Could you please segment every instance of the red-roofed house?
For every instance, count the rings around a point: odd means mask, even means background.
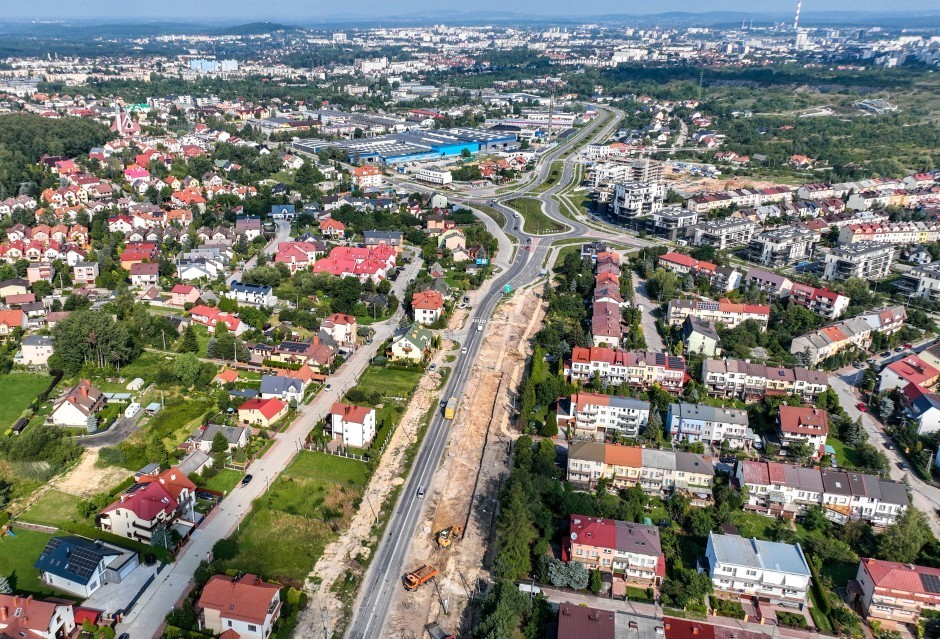
[[[357,321],[354,316],[338,313],[334,313],[324,319],[320,327],[321,330],[327,333],[339,344],[352,344],[356,342],[357,328]]]
[[[59,639],[63,637],[71,637],[76,631],[76,622],[72,604],[61,600],[53,601],[37,600],[31,596],[25,597],[9,594],[0,594],[0,637],[38,639]]]
[[[268,399],[252,399],[239,406],[238,411],[239,419],[244,423],[269,428],[276,422],[287,414],[288,410],[288,404],[277,398],[272,398]]]
[[[665,558],[661,548],[658,528],[654,526],[630,523],[615,520],[572,514],[569,521],[569,535],[563,539],[562,556],[563,560],[581,562],[588,570],[597,569],[624,578],[629,586],[645,588],[658,586],[665,575]]]
[[[444,307],[444,302],[442,294],[435,290],[429,290],[412,294],[412,307],[415,321],[422,324],[427,325],[433,324],[441,317]]]
[[[239,374],[237,370],[226,368],[219,372],[213,380],[214,383],[221,384],[233,383],[238,380]]]
[[[940,376],[940,371],[926,362],[916,355],[911,354],[906,356],[902,359],[889,364],[881,373],[879,392],[899,388],[903,388],[912,383],[923,388],[928,388],[936,384]]]
[[[228,330],[238,336],[245,332],[247,329],[246,325],[235,316],[204,305],[197,305],[190,309],[191,318],[193,322],[206,326],[210,334],[214,334],[216,325],[220,322],[224,323]]]
[[[189,303],[194,305],[199,298],[199,290],[195,287],[191,285],[177,284],[170,290],[171,296],[168,304],[175,306],[182,307]]]
[[[88,379],[83,379],[61,398],[56,403],[50,416],[52,423],[57,425],[73,427],[88,427],[90,418],[106,404],[103,393],[92,385]]]
[[[812,407],[780,405],[779,410],[779,417],[778,422],[782,446],[786,448],[791,444],[802,441],[808,443],[814,452],[813,457],[818,458],[824,453],[826,441],[829,429],[827,411]]]
[[[247,574],[239,578],[234,578],[222,575],[214,575],[205,586],[196,606],[200,628],[216,633],[232,633],[228,636],[244,639],[268,639],[281,610],[280,585],[263,582],[257,575]]]
[[[319,225],[321,234],[325,237],[337,238],[341,239],[345,237],[345,233],[346,227],[342,222],[335,220],[330,217],[320,220]]]
[[[878,620],[884,628],[889,630],[897,628],[901,624],[916,624],[923,608],[934,610],[940,605],[940,568],[933,568],[867,558],[863,558],[860,562],[856,578],[861,591],[859,598],[861,606],[867,618]]]
[[[352,178],[354,183],[360,188],[378,187],[382,185],[383,178],[381,169],[373,165],[367,165],[358,167],[352,170]]]
[[[157,475],[144,475],[139,478],[139,483],[157,482],[163,486],[178,504],[179,511],[182,516],[192,515],[191,507],[195,506],[195,494],[197,487],[178,467],[171,467]]]
[[[149,542],[152,538],[154,530],[161,524],[169,525],[175,518],[178,504],[165,486],[158,482],[154,481],[144,484],[136,484],[101,512],[98,519],[101,529],[116,535],[140,541]]]
[[[4,342],[8,340],[15,330],[18,328],[25,330],[27,323],[27,318],[25,312],[19,309],[11,310],[0,310],[0,342]]]
[[[376,412],[372,408],[335,402],[331,408],[329,416],[329,429],[334,438],[340,438],[344,446],[351,446],[362,448],[370,444],[375,435],[376,427]]]

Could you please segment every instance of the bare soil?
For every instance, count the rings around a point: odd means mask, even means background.
[[[406,565],[430,563],[438,568],[441,574],[434,582],[412,593],[401,590],[397,593],[385,630],[388,637],[423,637],[426,623],[437,621],[448,633],[469,628],[477,622],[478,606],[468,604],[478,596],[477,585],[488,577],[486,557],[491,546],[498,489],[507,474],[508,445],[517,435],[509,429],[512,406],[530,349],[530,340],[540,326],[545,310],[538,286],[519,292],[497,308],[487,327],[487,335],[467,387],[468,391],[451,428],[453,432],[441,469],[437,474],[429,492],[429,508],[415,535]],[[465,527],[464,537],[445,549],[438,548],[435,539],[437,531],[458,524]]]
[[[678,191],[698,193],[743,188],[765,188],[776,186],[775,182],[766,180],[739,176],[730,176],[726,178],[707,178],[683,174],[674,174],[667,177],[668,187]]]
[[[132,473],[126,469],[115,466],[97,467],[98,449],[87,449],[76,466],[65,474],[51,481],[48,487],[85,498],[110,490],[119,483],[129,477]]]

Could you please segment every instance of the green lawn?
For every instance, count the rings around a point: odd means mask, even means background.
[[[747,513],[742,511],[734,513],[733,520],[734,525],[739,529],[741,536],[748,538],[753,537],[766,540],[773,538],[773,528],[775,527],[777,520],[771,517],[766,517],[756,513]]]
[[[858,563],[843,562],[828,560],[823,564],[821,573],[831,579],[834,587],[838,588],[845,587],[848,581],[856,577],[858,570]]]
[[[51,378],[45,375],[22,373],[11,373],[0,377],[0,396],[3,400],[0,404],[0,432],[6,431],[16,420],[20,418],[33,400],[50,385]]]
[[[235,470],[226,468],[221,470],[209,480],[203,482],[199,487],[219,492],[226,494],[236,487],[241,480],[244,474]]]
[[[57,596],[75,600],[75,596],[54,589],[41,582],[38,570],[32,567],[48,541],[53,535],[14,527],[13,531],[15,536],[6,536],[0,537],[0,573],[6,576],[17,593],[33,595],[40,597]]]
[[[836,452],[836,456],[837,462],[840,467],[850,468],[857,467],[860,462],[856,450],[831,436],[826,438],[826,444],[831,445]]]
[[[76,509],[82,498],[56,490],[50,490],[20,516],[24,522],[54,526],[58,526],[61,522],[66,521],[77,515]]]
[[[235,558],[221,564],[224,569],[231,568],[260,574],[266,578],[283,577],[303,582],[328,543],[337,537],[347,526],[360,502],[363,489],[368,480],[370,471],[366,464],[352,460],[313,452],[301,452],[267,491],[253,503],[251,511],[235,536],[238,543],[238,552]]]
[[[417,385],[421,376],[420,372],[387,368],[372,366],[367,369],[365,373],[360,379],[358,386],[368,393],[378,391],[387,397],[406,397]]]
[[[565,226],[553,220],[544,214],[541,201],[533,198],[522,197],[513,199],[506,202],[506,204],[520,213],[523,218],[523,230],[528,233],[534,233],[539,234],[565,230]]]

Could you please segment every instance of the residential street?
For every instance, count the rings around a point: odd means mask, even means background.
[[[194,533],[186,547],[178,554],[175,562],[144,592],[135,607],[118,627],[118,632],[128,632],[131,637],[151,638],[157,634],[168,611],[174,608],[187,589],[199,562],[207,557],[216,541],[230,535],[248,512],[250,503],[264,492],[270,484],[291,461],[308,433],[323,419],[334,402],[340,399],[345,391],[356,383],[382,343],[395,332],[404,313],[401,305],[398,312],[390,320],[372,325],[376,332],[372,345],[362,345],[330,379],[331,390],[322,390],[310,404],[301,407],[297,419],[283,432],[274,437],[275,442],[264,456],[249,467],[254,479],[249,484],[237,486]],[[415,276],[422,263],[420,259],[415,259],[405,269],[394,284],[393,291],[400,299],[410,279]]]
[[[291,223],[283,221],[279,221],[274,223],[276,224],[276,232],[274,238],[264,247],[264,253],[268,255],[273,255],[277,250],[279,244],[290,240]],[[257,257],[253,257],[247,261],[239,271],[233,273],[226,278],[226,282],[229,286],[234,281],[240,279],[242,272],[247,271],[254,267]]]
[[[896,451],[888,436],[881,430],[882,426],[870,413],[858,411],[857,405],[861,399],[852,383],[859,372],[849,366],[829,376],[830,387],[838,394],[841,405],[850,418],[854,420],[861,416],[863,426],[868,434],[871,443],[882,448],[890,462],[890,477],[896,480],[906,480],[911,487],[913,505],[927,514],[932,530],[940,537],[940,523],[936,510],[940,505],[940,490],[923,482],[914,473],[901,470],[897,465],[903,461]],[[890,450],[885,444],[891,445]]]

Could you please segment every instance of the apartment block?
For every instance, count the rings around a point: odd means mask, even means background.
[[[758,223],[745,219],[725,218],[701,222],[692,230],[693,244],[697,246],[712,246],[719,250],[723,250],[748,245],[753,238],[759,227]]]
[[[747,488],[748,501],[744,509],[766,515],[789,517],[801,515],[811,506],[820,506],[829,520],[841,525],[851,519],[862,519],[876,526],[892,525],[910,504],[905,486],[901,483],[870,475],[840,470],[798,466],[774,462],[756,461],[739,461],[735,473],[739,486]]]
[[[747,259],[765,266],[776,267],[790,266],[802,261],[811,259],[816,245],[821,239],[820,232],[804,228],[793,226],[788,226],[765,231],[754,237],[746,248]]]
[[[935,568],[868,558],[862,558],[857,571],[856,580],[859,587],[858,600],[867,619],[878,621],[885,630],[899,630],[904,625],[916,625],[923,610],[934,612],[940,607],[940,568]]]
[[[749,433],[747,412],[745,410],[682,402],[670,405],[667,415],[666,424],[670,437],[675,444],[684,441],[692,443],[702,442],[710,446],[720,447],[724,443],[735,449],[749,447],[755,438],[753,433]]]
[[[562,544],[562,559],[568,562],[573,561],[583,564],[588,571],[596,569],[622,577],[632,586],[646,588],[659,586],[665,575],[665,558],[661,548],[658,527],[588,516],[573,514],[569,518],[569,535],[564,538]]]
[[[664,175],[664,164],[648,159],[624,159],[619,161],[601,162],[593,165],[588,174],[588,178],[599,202],[606,203],[612,200],[615,188],[617,184],[656,183],[661,183]]]
[[[850,298],[825,288],[819,288],[795,282],[790,289],[789,298],[790,303],[806,307],[817,315],[833,320],[841,316],[849,306]]]
[[[709,394],[718,397],[738,397],[745,400],[767,396],[800,395],[805,403],[814,403],[819,395],[828,388],[828,379],[826,373],[801,367],[787,368],[774,367],[738,359],[706,359],[703,363],[702,378]]]
[[[738,535],[721,535],[710,532],[706,549],[708,572],[717,593],[725,593],[735,598],[750,597],[773,604],[802,609],[807,603],[811,577],[811,572],[801,546],[742,537]]]
[[[854,277],[870,280],[882,279],[888,276],[895,256],[895,249],[892,245],[876,242],[865,241],[845,245],[834,248],[825,257],[825,269],[823,277],[827,279],[843,280]]]
[[[787,297],[794,283],[786,277],[777,273],[753,267],[750,267],[745,275],[742,286],[744,289],[751,288],[764,292],[771,298],[777,299]]]
[[[933,300],[940,299],[940,260],[925,265],[917,266],[902,274],[894,283],[898,291],[910,297],[921,297]]]
[[[559,400],[557,406],[557,422],[560,429],[570,428],[572,436],[577,439],[591,439],[602,442],[609,436],[617,436],[636,437],[648,423],[650,412],[650,402],[633,398],[581,392]]]
[[[633,386],[645,388],[657,384],[668,391],[679,392],[684,386],[687,376],[684,358],[651,351],[628,351],[603,347],[576,347],[572,349],[571,359],[565,362],[564,374],[574,381],[586,381],[595,377],[615,385],[626,383]]]
[[[613,200],[613,216],[621,218],[630,218],[652,214],[662,209],[666,193],[665,185],[660,182],[631,182],[633,183],[617,184],[614,189]]]
[[[681,325],[688,317],[692,317],[717,324],[721,323],[728,328],[734,328],[748,320],[753,320],[759,323],[761,327],[761,331],[766,330],[770,316],[770,306],[762,305],[733,303],[726,299],[716,301],[671,300],[667,307],[667,320],[669,325]]]
[[[567,471],[567,478],[578,490],[594,490],[602,478],[609,480],[608,489],[613,490],[639,485],[648,493],[659,495],[667,495],[675,491],[690,495],[692,505],[705,506],[711,504],[711,487],[714,480],[714,467],[710,457],[701,455],[669,450],[660,450],[595,442],[575,442],[569,448]]]

